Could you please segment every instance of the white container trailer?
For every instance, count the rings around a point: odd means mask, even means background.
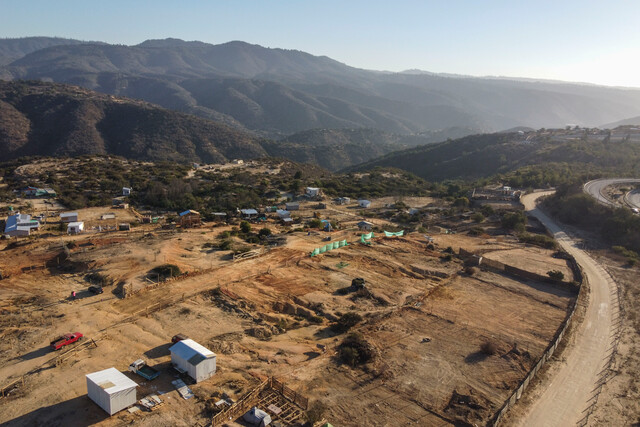
[[[131,406],[137,402],[136,387],[139,385],[115,368],[109,368],[104,370],[92,373],[86,375],[88,397],[94,401],[99,406],[106,411],[109,415],[113,415],[121,410]]]
[[[184,371],[198,383],[207,379],[214,375],[216,370],[216,355],[206,348],[191,339],[186,339],[178,342],[169,348],[171,355],[171,360],[178,370]]]

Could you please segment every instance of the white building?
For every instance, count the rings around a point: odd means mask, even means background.
[[[320,188],[310,187],[306,187],[305,192],[309,197],[314,197],[319,195],[320,193]]]
[[[300,209],[300,205],[299,202],[288,202],[290,203],[285,203],[285,206],[287,211],[298,210]]]
[[[67,233],[70,234],[76,234],[81,233],[84,229],[84,222],[70,222],[68,225],[67,229]]]
[[[172,363],[180,370],[187,372],[197,383],[206,380],[215,374],[216,368],[216,355],[205,347],[190,339],[180,341],[169,348]]]
[[[363,208],[369,208],[371,204],[372,203],[368,200],[363,199],[359,200],[358,201],[358,205]]]
[[[4,234],[10,236],[29,236],[32,229],[38,229],[40,225],[38,221],[32,219],[30,215],[26,214],[20,214],[19,212],[14,215],[9,215],[5,223],[5,227]]]
[[[132,189],[128,187],[123,187],[122,190],[122,195],[125,196],[130,196],[131,192]]]
[[[112,415],[126,408],[135,404],[137,400],[136,391],[138,384],[130,379],[114,367],[86,375],[88,397],[109,414]]]
[[[283,210],[279,209],[277,210],[276,211],[277,216],[278,215],[280,219],[290,218],[290,212],[286,210]]]
[[[77,222],[78,220],[78,213],[76,212],[65,212],[60,214],[60,218],[62,222],[68,222],[66,223],[73,222]]]

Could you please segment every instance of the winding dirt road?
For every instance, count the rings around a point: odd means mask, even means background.
[[[584,320],[575,331],[562,355],[563,360],[551,378],[541,385],[540,392],[519,422],[520,426],[570,426],[583,423],[588,413],[589,407],[594,401],[603,370],[611,353],[614,332],[613,316],[618,314],[615,283],[609,274],[586,253],[578,248],[576,243],[549,218],[536,207],[536,199],[550,192],[528,194],[521,199],[527,211],[539,219],[553,234],[562,247],[575,258],[582,268],[591,286]]]

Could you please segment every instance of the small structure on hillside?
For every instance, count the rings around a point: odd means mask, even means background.
[[[371,204],[371,201],[365,199],[361,199],[357,201],[359,202],[358,203],[359,207],[364,208],[369,208]]]
[[[244,164],[244,161],[241,159],[233,159],[231,163],[233,164],[240,165]]]
[[[300,209],[300,205],[299,202],[290,202],[285,204],[285,209],[288,211],[298,210]]]
[[[351,201],[352,200],[348,197],[340,197],[336,199],[335,199],[337,204],[342,205],[349,204]]]
[[[254,426],[262,427],[266,427],[268,425],[272,422],[270,415],[266,412],[257,408],[258,407],[252,407],[248,412],[243,415],[243,420],[248,423]]]
[[[180,371],[185,372],[198,383],[207,379],[214,375],[216,371],[216,355],[208,349],[191,339],[186,339],[178,342],[169,348],[172,364]]]
[[[366,221],[361,221],[357,223],[359,230],[367,231],[371,231],[373,226],[374,225],[370,222]]]
[[[69,222],[67,228],[67,233],[70,234],[76,234],[81,233],[84,229],[84,222]]]
[[[130,223],[120,223],[118,226],[119,231],[130,231],[131,228]]]
[[[320,188],[312,187],[306,187],[305,190],[305,194],[310,197],[315,197],[320,195],[321,193],[321,192]]]
[[[212,215],[214,220],[217,221],[226,221],[227,217],[227,213],[223,212],[215,212],[210,215]]]
[[[253,219],[257,218],[259,214],[257,210],[255,209],[243,209],[240,211],[243,218],[246,219]]]
[[[19,236],[29,236],[33,229],[38,229],[40,225],[38,221],[32,220],[30,215],[26,214],[22,214],[18,213],[8,216],[5,223],[5,227],[4,234],[12,237]]]
[[[109,414],[112,415],[122,410],[135,404],[137,400],[136,391],[137,383],[130,379],[114,367],[86,375],[87,389],[88,397]]]
[[[280,219],[290,218],[290,212],[286,210],[280,210],[279,208],[276,212],[276,213]]]
[[[122,190],[122,195],[125,196],[130,196],[132,189],[129,187],[123,187]]]
[[[181,227],[188,227],[197,226],[201,224],[201,217],[199,212],[192,210],[187,210],[179,214],[179,219]]]
[[[65,223],[76,222],[78,221],[78,213],[76,212],[65,212],[60,214],[60,220]]]

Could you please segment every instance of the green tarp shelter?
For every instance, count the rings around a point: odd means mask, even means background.
[[[384,231],[386,237],[403,236],[404,234],[404,230],[402,230],[398,232],[392,232]]]

